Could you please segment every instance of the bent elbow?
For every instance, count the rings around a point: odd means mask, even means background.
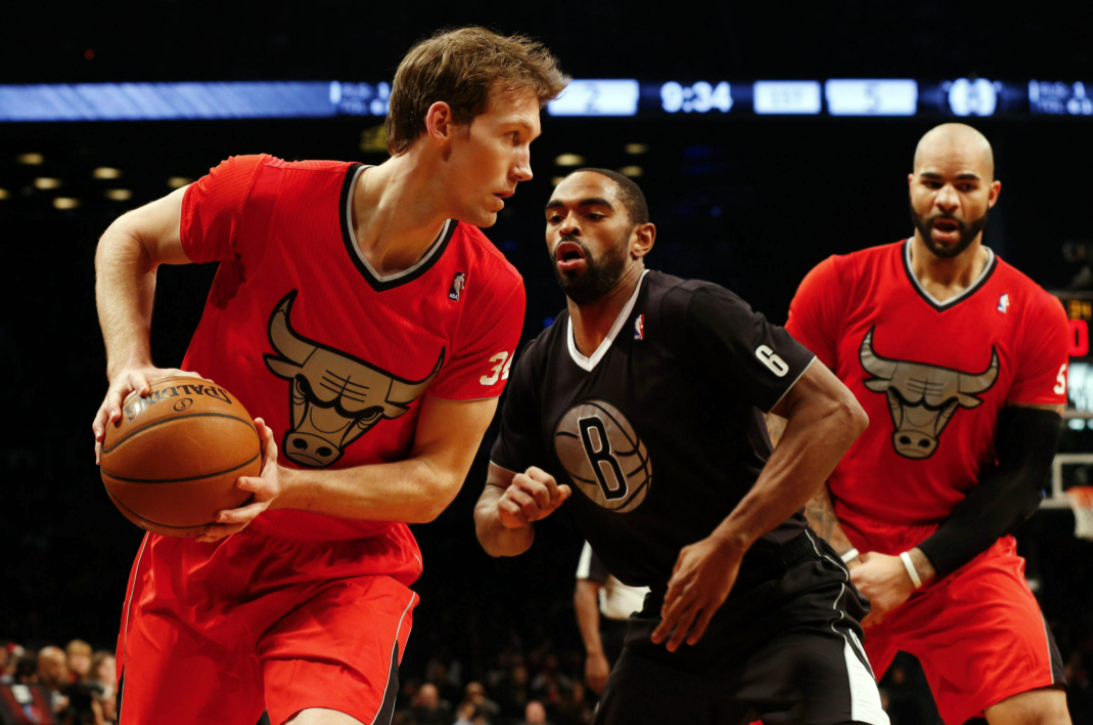
[[[842,427],[850,434],[852,441],[857,439],[869,426],[869,417],[857,399],[847,388],[835,399],[836,414],[843,423]]]
[[[425,486],[427,493],[416,510],[412,514],[412,519],[406,523],[430,523],[436,520],[452,503],[461,488],[462,481],[445,480]]]

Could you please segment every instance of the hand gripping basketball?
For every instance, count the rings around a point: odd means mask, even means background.
[[[243,530],[259,515],[267,510],[281,492],[282,485],[278,463],[278,451],[273,432],[265,423],[262,418],[255,418],[254,422],[261,440],[263,459],[260,477],[240,477],[235,484],[239,488],[252,493],[253,497],[248,505],[233,509],[217,512],[217,523],[204,528],[197,536],[198,541],[206,543],[214,542]]]
[[[150,394],[152,381],[169,377],[192,377],[196,379],[202,379],[199,374],[175,369],[162,369],[149,366],[145,367],[123,369],[112,379],[105,397],[96,414],[92,425],[95,441],[96,465],[100,465],[102,447],[107,425],[119,423],[122,413],[122,402],[131,392],[136,391],[143,397]]]
[[[525,473],[516,474],[508,487],[497,503],[498,514],[502,524],[507,528],[520,528],[551,515],[573,492],[567,484],[558,485],[553,476],[537,467],[529,467]]]

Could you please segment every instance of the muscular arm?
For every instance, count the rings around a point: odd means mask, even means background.
[[[432,521],[448,506],[458,493],[469,470],[482,438],[496,410],[497,398],[469,401],[453,401],[426,396],[422,402],[416,430],[414,447],[409,458],[398,462],[367,465],[335,470],[303,470],[280,468],[281,490],[270,505],[270,509],[294,509],[352,519],[417,523]]]
[[[827,541],[841,555],[852,550],[853,546],[843,530],[834,511],[828,486],[826,482],[805,505],[804,510],[806,519],[813,531]],[[776,448],[785,430],[786,419],[773,414],[765,415],[767,428],[773,444]]]
[[[788,420],[782,437],[752,489],[714,532],[714,536],[731,539],[746,550],[759,538],[784,521],[815,495],[840,459],[868,424],[868,418],[854,397],[823,364],[815,361],[772,411]]]

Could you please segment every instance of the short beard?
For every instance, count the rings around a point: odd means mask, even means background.
[[[912,220],[929,251],[939,258],[948,259],[954,258],[963,253],[983,230],[987,221],[989,210],[985,210],[983,215],[978,219],[971,222],[965,222],[944,214],[937,214],[924,219],[917,213],[912,205],[910,209]],[[944,219],[954,222],[958,226],[960,233],[959,243],[952,247],[945,247],[934,242],[931,235],[933,223],[939,219]]]
[[[590,304],[602,298],[616,286],[625,269],[626,261],[626,245],[621,242],[606,252],[598,259],[593,256],[590,249],[577,238],[564,237],[558,242],[567,241],[576,244],[582,249],[587,268],[583,274],[570,276],[564,275],[558,270],[556,257],[553,261],[552,267],[557,282],[567,297],[579,306]]]

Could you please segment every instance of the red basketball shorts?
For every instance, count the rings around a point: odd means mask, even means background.
[[[253,725],[266,709],[274,725],[279,725],[305,708],[328,708],[348,714],[366,724],[390,722],[397,690],[397,667],[409,635],[417,597],[408,587],[421,573],[420,553],[408,528],[400,523],[381,536],[353,540],[311,541],[276,537],[252,527],[214,544],[147,534],[133,567],[123,610],[117,655],[121,692],[120,725],[191,725],[198,723]]]
[[[865,629],[865,649],[878,679],[888,668],[899,649],[918,657],[933,693],[941,717],[948,725],[961,725],[971,717],[982,717],[983,710],[1021,692],[1065,683],[1061,658],[1023,573],[1025,561],[1016,554],[1016,541],[1008,535],[951,575],[913,595],[906,603],[887,615],[881,624]]]

